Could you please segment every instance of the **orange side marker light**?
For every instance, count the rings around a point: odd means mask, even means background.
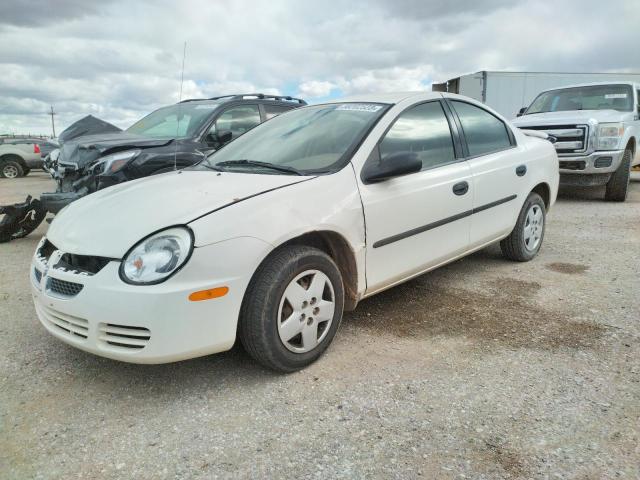
[[[224,296],[229,292],[229,288],[225,286],[195,292],[191,293],[188,297],[190,301],[200,301],[212,299],[217,298]]]

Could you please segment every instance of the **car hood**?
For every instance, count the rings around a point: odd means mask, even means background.
[[[163,146],[173,142],[174,140],[170,138],[151,138],[124,132],[116,132],[82,136],[66,142],[61,145],[58,161],[60,164],[71,165],[78,169],[81,169],[90,164],[102,156],[119,151],[134,149],[140,149]]]
[[[600,123],[625,121],[629,113],[633,117],[632,112],[622,112],[614,110],[578,110],[574,111],[570,111],[550,112],[524,115],[513,120],[512,123],[518,127],[523,128],[530,126],[559,125],[576,124],[587,123],[591,120]]]
[[[286,175],[253,174],[190,170],[182,170],[124,183],[97,192],[73,202],[62,210],[54,219],[47,234],[50,241],[60,249],[68,253],[100,256],[112,258],[122,258],[131,247],[147,235],[170,226],[187,224],[195,219],[234,203],[279,188],[312,178]],[[196,246],[198,240],[196,231]]]

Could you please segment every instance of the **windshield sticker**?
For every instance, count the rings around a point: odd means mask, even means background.
[[[383,108],[381,105],[369,104],[360,104],[354,103],[356,104],[343,104],[337,107],[336,110],[349,111],[357,111],[376,112]]]
[[[197,109],[205,109],[209,110],[217,108],[218,105],[216,104],[204,104],[202,105],[198,105],[194,108]]]
[[[616,93],[614,94],[605,94],[605,98],[607,99],[626,98],[628,97],[627,93]]]

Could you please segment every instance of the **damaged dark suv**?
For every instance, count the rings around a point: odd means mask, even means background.
[[[304,100],[291,97],[259,94],[244,94],[215,97],[208,99],[191,99],[156,110],[123,131],[106,122],[88,116],[60,134],[60,149],[51,153],[45,161],[45,166],[57,183],[57,191],[42,194],[39,200],[29,198],[23,203],[0,208],[0,242],[26,236],[40,224],[48,212],[56,213],[75,200],[100,189],[123,182],[190,166],[202,160],[208,154],[266,120],[291,109],[306,105]]]

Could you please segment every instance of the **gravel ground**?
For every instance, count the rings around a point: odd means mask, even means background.
[[[537,259],[524,265],[503,260],[494,246],[361,303],[355,312],[347,314],[332,347],[320,361],[304,371],[282,377],[258,367],[240,350],[163,366],[128,365],[85,354],[54,339],[37,321],[29,293],[28,264],[45,225],[26,239],[0,245],[0,477],[4,479],[43,478],[181,478],[640,478],[640,296],[638,292],[640,237],[640,177],[635,173],[630,200],[623,204],[603,203],[597,190],[564,191],[549,217],[544,247]],[[17,180],[0,180],[0,202],[21,200],[24,192],[44,191],[52,185],[44,174]]]

